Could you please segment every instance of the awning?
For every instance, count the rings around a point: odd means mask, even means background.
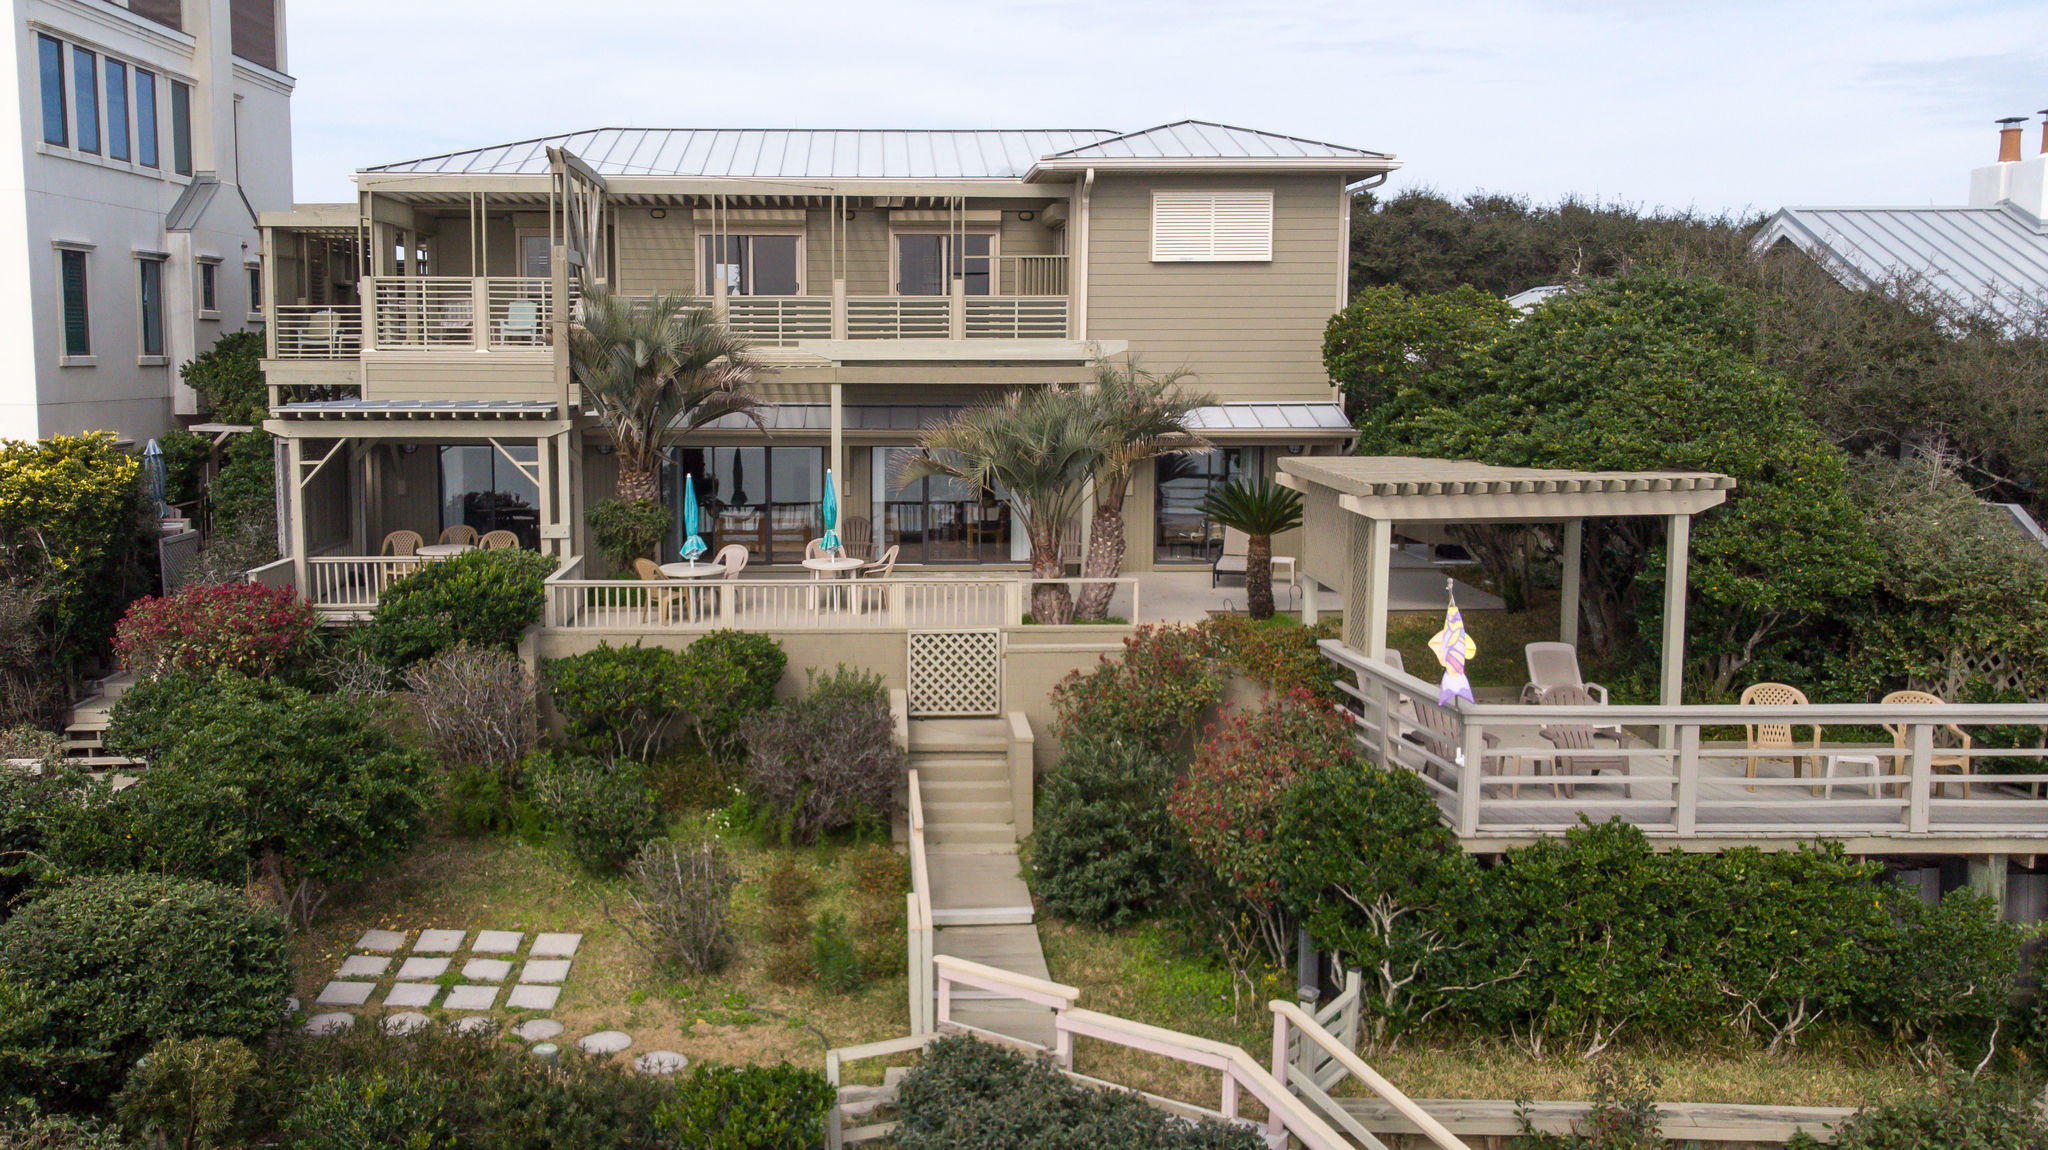
[[[1229,403],[1196,409],[1189,423],[1206,436],[1224,442],[1296,442],[1350,438],[1355,433],[1338,403]],[[845,435],[904,437],[941,423],[961,409],[956,405],[891,405],[851,404],[842,406],[842,425]],[[762,414],[770,434],[830,434],[830,405],[814,403],[782,403],[770,407]],[[703,432],[759,434],[756,424],[742,415],[727,415],[699,430]]]
[[[1192,428],[1213,439],[1232,442],[1253,439],[1296,441],[1304,439],[1349,439],[1356,433],[1340,404],[1332,402],[1232,402],[1196,409],[1190,422]]]

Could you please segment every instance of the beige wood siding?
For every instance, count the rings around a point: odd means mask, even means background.
[[[1332,392],[1321,359],[1322,332],[1337,304],[1342,267],[1338,233],[1343,201],[1338,177],[1152,176],[1099,175],[1091,200],[1087,333],[1093,339],[1122,339],[1156,371],[1185,365],[1199,374],[1201,386],[1226,400],[1328,399]],[[1270,187],[1274,195],[1273,260],[1263,262],[1155,263],[1150,259],[1153,189],[1238,189]]]
[[[271,69],[278,67],[277,20],[276,0],[230,0],[231,51],[233,55]]]
[[[693,239],[695,232],[685,209],[668,209],[667,218],[653,219],[649,209],[633,208],[620,210],[613,221],[619,292],[630,294],[695,291]]]
[[[493,352],[483,356],[471,351],[450,352],[367,354],[363,362],[363,396],[367,399],[472,399],[547,400],[558,395],[551,352]]]

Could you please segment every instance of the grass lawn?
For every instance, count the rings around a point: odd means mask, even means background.
[[[744,878],[734,897],[733,922],[740,939],[739,956],[722,976],[697,978],[664,975],[605,914],[630,914],[625,880],[593,878],[554,847],[534,847],[512,836],[482,839],[429,837],[399,867],[349,904],[330,904],[316,929],[296,939],[299,997],[309,1005],[364,929],[458,928],[582,932],[584,939],[552,1017],[565,1024],[564,1043],[602,1029],[621,1029],[634,1036],[634,1046],[619,1058],[669,1048],[695,1059],[729,1063],[771,1063],[786,1059],[804,1068],[820,1068],[825,1048],[908,1034],[907,992],[900,940],[894,947],[895,961],[858,992],[841,994],[771,981],[767,971],[771,949],[763,929],[762,879],[780,854],[743,841],[727,845]],[[809,913],[836,908],[851,917],[849,849],[828,845],[794,851],[819,884]],[[364,1011],[365,1023],[379,1008]]]
[[[1271,1021],[1264,999],[1233,1004],[1230,978],[1218,967],[1183,953],[1165,933],[1150,925],[1112,932],[1044,919],[1039,925],[1051,979],[1082,989],[1081,1007],[1237,1044],[1263,1065],[1271,1055]],[[1880,1097],[1928,1089],[1936,1080],[1916,1070],[1906,1054],[1858,1035],[1831,1038],[1822,1034],[1782,1059],[1731,1041],[1722,1048],[1639,1042],[1602,1057],[1642,1065],[1662,1075],[1659,1099],[1674,1102],[1831,1106],[1858,1106]],[[1371,1065],[1413,1098],[1584,1100],[1591,1098],[1593,1062],[1566,1055],[1535,1058],[1505,1039],[1433,1039],[1405,1041],[1393,1051],[1363,1052]],[[1085,1039],[1076,1047],[1077,1070],[1142,1086],[1158,1093],[1215,1104],[1215,1075]],[[1337,1093],[1364,1093],[1350,1082]]]

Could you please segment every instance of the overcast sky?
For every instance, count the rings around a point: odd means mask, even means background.
[[[1876,0],[1555,0],[1500,4],[1458,0],[1301,0],[1283,5],[1247,0],[724,0],[550,0],[300,0],[289,9],[289,65],[299,84],[294,102],[297,198],[303,202],[350,198],[349,173],[360,166],[591,127],[1004,127],[1137,129],[1183,118],[1205,119],[1393,152],[1405,163],[1390,185],[1515,192],[1547,201],[1568,193],[1651,206],[1742,212],[1795,204],[1961,203],[1969,168],[1995,158],[1994,118],[2048,108],[2048,2],[1893,3]]]

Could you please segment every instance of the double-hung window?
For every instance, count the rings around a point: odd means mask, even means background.
[[[164,259],[146,255],[138,260],[139,275],[138,296],[140,315],[140,356],[146,359],[156,359],[165,356],[163,283]]]
[[[158,136],[157,78],[153,72],[139,68],[135,69],[135,100],[137,139],[137,162],[145,167],[156,168],[160,166]]]
[[[794,234],[704,234],[701,241],[703,293],[712,295],[721,276],[728,295],[791,296],[802,294],[802,236]]]
[[[173,80],[170,84],[170,99],[173,170],[180,175],[189,176],[193,174],[190,110],[190,87],[184,83]]]
[[[48,35],[38,35],[38,45],[42,122],[42,140],[47,144],[62,147],[69,145],[67,87],[64,67],[64,44]]]
[[[98,154],[101,148],[98,107],[98,62],[95,53],[74,45],[72,51],[74,100],[78,150]]]
[[[261,265],[257,263],[245,264],[248,292],[248,312],[251,317],[260,317],[263,307],[263,286]]]
[[[199,310],[202,318],[217,318],[219,313],[219,275],[220,265],[217,260],[205,259],[198,263],[199,287]]]
[[[130,109],[128,87],[128,66],[120,61],[110,58],[105,61],[105,80],[107,155],[110,159],[126,161],[131,159]]]
[[[958,276],[963,280],[965,294],[986,296],[994,292],[996,241],[993,232],[971,232],[964,234],[899,232],[894,235],[896,275],[895,286],[897,295],[945,295],[950,293],[949,277]]]
[[[58,252],[62,325],[61,340],[63,357],[68,360],[83,359],[92,355],[88,289],[87,251],[79,248],[60,248]]]

